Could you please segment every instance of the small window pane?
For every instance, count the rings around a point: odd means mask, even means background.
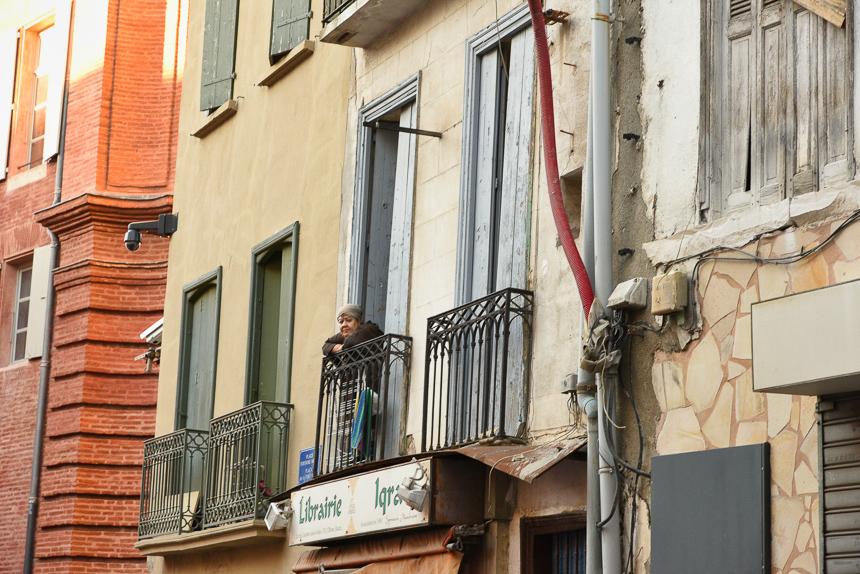
[[[43,145],[44,139],[39,139],[41,140],[36,141],[31,144],[30,159],[29,163],[32,164],[42,160],[43,158]]]
[[[26,329],[28,325],[29,317],[29,299],[18,303],[16,327],[17,330]]]
[[[23,332],[17,333],[15,337],[15,344],[13,360],[17,361],[25,358],[26,342],[27,333],[24,330]]]
[[[44,76],[37,76],[36,81],[36,94],[35,105],[38,106],[42,105],[46,102],[47,98],[48,86],[49,82],[48,77]]]
[[[32,137],[33,140],[43,137],[45,132],[46,111],[46,107],[42,106],[34,110]]]
[[[29,298],[31,289],[31,285],[32,269],[21,270],[19,276],[19,299]]]

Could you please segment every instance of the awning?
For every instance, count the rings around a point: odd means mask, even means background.
[[[532,482],[556,464],[587,444],[587,440],[565,441],[543,446],[525,445],[471,445],[459,448],[454,451],[485,464],[491,468],[512,476],[528,483]]]
[[[323,549],[308,551],[302,554],[293,569],[295,574],[356,569],[355,574],[391,574],[407,572],[411,574],[457,574],[463,555],[460,553],[447,551],[446,545],[451,536],[449,527],[371,540]]]

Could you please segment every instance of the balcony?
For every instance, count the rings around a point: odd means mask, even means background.
[[[163,535],[187,533],[199,528],[201,519],[200,506],[204,464],[207,450],[208,432],[184,429],[145,442],[138,532],[140,540]]]
[[[371,45],[379,38],[395,29],[401,21],[425,5],[426,0],[325,0],[323,18],[324,27],[321,34],[321,41],[348,46],[365,48]]]
[[[287,486],[286,471],[290,405],[261,401],[230,414],[212,420],[206,469],[205,494],[202,516],[203,529],[231,523],[260,518],[264,515],[269,499],[285,491]]]
[[[316,457],[314,476],[323,475],[401,454],[401,438],[405,421],[406,395],[409,383],[412,338],[388,334],[324,358],[322,364],[315,447]]]
[[[505,289],[428,319],[425,373],[422,451],[426,452],[455,447],[486,439],[507,440],[521,438],[526,421],[529,360],[531,353],[531,325],[533,310],[533,293],[524,290]]]

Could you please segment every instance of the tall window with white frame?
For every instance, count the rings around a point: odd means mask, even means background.
[[[12,344],[12,348],[11,357],[13,362],[19,361],[25,359],[26,355],[26,347],[29,319],[31,286],[32,280],[32,267],[28,267],[19,268],[17,274],[13,323]]]
[[[826,20],[791,0],[703,0],[703,64],[702,173],[700,179],[700,205],[704,218],[714,220],[730,210],[750,205],[764,205],[847,182],[854,174],[853,129],[851,118],[852,22],[851,11],[842,23]]]

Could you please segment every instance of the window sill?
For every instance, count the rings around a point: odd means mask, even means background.
[[[315,47],[315,41],[306,40],[299,44],[284,56],[281,60],[271,67],[267,73],[257,84],[259,86],[271,87],[278,81],[285,76],[313,54]]]
[[[47,162],[43,162],[38,165],[20,172],[6,179],[6,191],[8,192],[18,189],[45,178],[47,174]]]
[[[791,226],[819,222],[844,216],[860,208],[860,178],[816,192],[809,193],[768,205],[751,205],[734,209],[718,220],[647,243],[642,246],[653,265],[662,265],[720,247],[740,248],[759,236]]]
[[[245,547],[258,544],[283,542],[286,538],[286,530],[269,531],[262,520],[247,521],[185,534],[173,534],[138,541],[135,546],[144,556],[168,556],[199,553],[213,549],[221,549],[241,546]]]
[[[201,139],[205,137],[236,114],[238,110],[238,104],[237,100],[231,99],[223,104],[207,117],[201,126],[191,134],[194,137]]]

